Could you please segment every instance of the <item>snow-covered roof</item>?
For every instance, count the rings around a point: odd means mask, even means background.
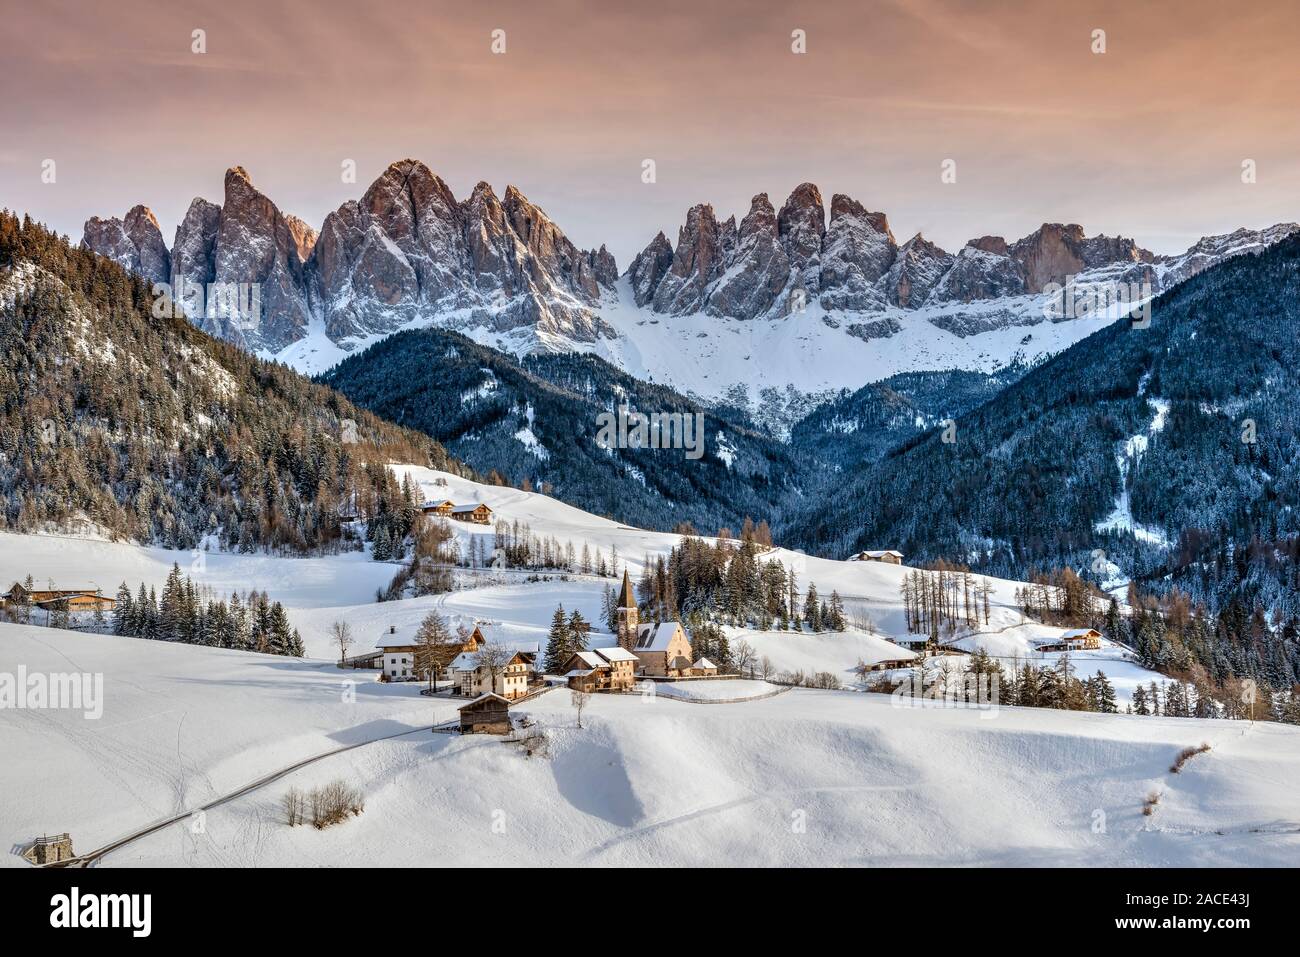
[[[579,651],[574,653],[573,657],[577,658],[592,669],[598,669],[606,667],[607,662],[595,653],[590,651]]]
[[[509,708],[510,701],[502,696],[492,692],[487,692],[477,697],[464,705],[460,706],[457,710],[462,711],[479,703],[487,699],[495,699],[503,703]]]
[[[1101,634],[1094,629],[1088,628],[1082,629],[1072,629],[1064,631],[1060,636],[1060,640],[1066,640],[1074,638],[1081,638]]]
[[[706,658],[702,657],[693,664],[692,668],[708,669],[710,668],[716,670],[717,666]]]
[[[473,511],[481,507],[490,508],[486,503],[478,502],[469,502],[471,503],[458,504],[454,505],[452,509],[453,513],[462,512]]]
[[[665,622],[657,625],[651,624],[641,625],[638,630],[638,636],[636,650],[641,651],[667,651],[670,641],[676,631],[681,626],[676,622]]]
[[[390,648],[410,648],[417,647],[419,643],[416,638],[416,628],[412,626],[397,626],[386,630],[375,643],[374,647],[383,649]]]
[[[594,654],[598,655],[610,662],[619,661],[632,661],[634,662],[638,660],[636,655],[619,646],[600,648],[593,649]]]
[[[476,669],[478,662],[478,656],[476,652],[461,652],[452,661],[449,666],[452,671],[472,671]]]
[[[575,669],[568,672],[564,675],[565,678],[584,677],[592,674],[595,669]]]
[[[859,553],[869,558],[882,558],[886,556],[893,556],[901,559],[904,554],[896,550],[868,550]]]

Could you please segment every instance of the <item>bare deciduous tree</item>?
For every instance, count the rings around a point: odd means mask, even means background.
[[[744,639],[740,639],[730,646],[733,666],[739,674],[747,674],[752,678],[757,655],[756,651],[750,643]]]
[[[514,655],[514,651],[497,642],[487,642],[480,647],[475,657],[476,665],[486,673],[488,678],[488,691],[496,692],[496,681],[499,674],[503,671],[506,664]]]
[[[339,658],[341,666],[347,656],[347,652],[353,643],[352,633],[349,623],[340,619],[333,622],[330,633],[333,640],[339,649]]]
[[[421,624],[416,634],[417,645],[414,656],[416,674],[427,674],[430,691],[436,690],[437,678],[441,671],[447,667],[454,658],[462,643],[451,634],[445,620],[435,611],[430,611]]]
[[[582,730],[582,715],[583,711],[589,702],[591,696],[588,692],[577,690],[571,690],[571,704],[577,713],[577,729]]]

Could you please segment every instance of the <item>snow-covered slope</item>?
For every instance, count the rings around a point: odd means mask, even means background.
[[[818,186],[803,182],[777,211],[765,193],[754,196],[747,216],[719,221],[708,203],[690,208],[674,245],[660,232],[619,278],[608,250],[578,250],[551,219],[511,185],[500,199],[485,182],[459,202],[443,180],[416,159],[391,163],[362,196],[328,215],[318,234],[258,192],[241,166],[227,171],[223,204],[196,199],[177,231],[170,256],[150,211],[136,206],[124,221],[89,219],[82,244],[155,280],[170,272],[192,284],[257,281],[263,309],[252,321],[234,321],[218,309],[196,319],[204,328],[313,375],[398,330],[434,325],[451,327],[515,355],[542,350],[595,351],[630,372],[709,399],[745,389],[758,402],[757,383],[806,395],[867,384],[901,371],[948,369],[985,370],[1050,354],[1096,331],[1103,317],[1049,316],[1047,291],[1055,284],[1115,288],[1145,284],[1155,294],[1226,258],[1264,248],[1298,229],[1294,223],[1203,238],[1180,255],[1159,256],[1122,237],[1088,236],[1078,224],[1047,223],[1020,240],[978,236],[954,255],[916,235],[899,245],[885,216],[840,193],[825,207]]]
[[[180,552],[68,537],[0,535],[0,582],[11,583],[31,575],[37,584],[99,587],[107,595],[115,594],[118,584],[162,586],[174,562],[202,588],[218,596],[257,587],[284,604],[295,627],[300,628],[309,657],[330,660],[337,657],[329,632],[334,620],[350,622],[360,651],[392,626],[413,627],[434,607],[455,623],[491,622],[502,639],[513,643],[544,642],[556,605],[579,609],[588,620],[599,623],[602,592],[616,581],[577,574],[529,582],[529,572],[488,570],[464,575],[466,588],[444,595],[377,603],[373,597],[399,570],[396,563],[373,562],[360,552],[305,560],[208,552]],[[776,547],[762,557],[779,561],[796,574],[801,590],[814,583],[823,597],[838,591],[852,627],[843,634],[817,635],[727,629],[732,640],[744,638],[779,671],[832,672],[845,684],[855,683],[854,666],[907,655],[893,640],[908,637],[900,593],[907,566],[819,558]],[[474,482],[452,474],[414,466],[394,465],[398,477],[409,475],[427,497],[486,502],[501,521],[526,523],[532,532],[613,556],[637,578],[646,560],[664,556],[681,540],[677,534],[638,529],[587,513],[543,494]],[[1010,666],[1018,660],[1050,665],[1058,656],[1034,651],[1031,639],[1049,637],[1055,629],[1025,621],[1014,595],[1022,583],[989,577],[990,622],[953,644],[968,651],[981,646]],[[1158,677],[1132,664],[1126,651],[1110,645],[1100,651],[1075,653],[1071,659],[1080,673],[1107,672],[1123,702],[1134,686]],[[451,523],[464,554],[478,537],[489,555],[495,538],[494,526]]]
[[[97,847],[172,815],[183,814],[278,768],[343,745],[413,731],[331,757],[112,852],[102,865],[441,865],[552,864],[687,866],[729,862],[752,865],[1286,865],[1300,850],[1300,825],[1293,797],[1300,785],[1300,730],[1277,725],[1112,716],[1006,708],[994,712],[896,705],[888,696],[797,690],[745,703],[704,706],[665,698],[597,696],[586,710],[580,731],[565,692],[552,692],[522,706],[548,740],[532,757],[496,738],[432,735],[427,728],[452,710],[403,686],[360,681],[350,702],[333,667],[208,649],[0,625],[0,668],[104,673],[105,716],[93,722],[72,711],[0,711],[6,760],[0,763],[0,835],[12,848],[43,832],[70,831],[78,851]],[[342,778],[364,792],[363,814],[325,831],[285,826],[280,805],[284,792]],[[1176,776],[1168,768],[1180,749],[1211,744]],[[1161,797],[1152,817],[1140,811],[1149,794]],[[0,861],[23,867],[12,853]]]

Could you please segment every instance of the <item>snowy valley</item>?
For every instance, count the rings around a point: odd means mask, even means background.
[[[0,710],[7,759],[0,769],[0,830],[13,847],[42,833],[67,830],[83,854],[172,818],[175,822],[108,852],[101,865],[485,865],[496,864],[701,865],[724,859],[749,864],[1240,866],[1285,863],[1300,847],[1292,795],[1300,784],[1300,729],[1269,723],[1087,713],[863,693],[860,665],[914,655],[893,642],[910,639],[900,596],[907,565],[814,558],[778,548],[764,554],[842,600],[851,623],[843,632],[724,630],[772,661],[772,674],[832,673],[845,690],[804,688],[752,679],[672,682],[629,694],[597,694],[579,717],[561,688],[514,705],[528,742],[434,733],[467,699],[420,695],[421,682],[380,682],[374,670],[339,670],[330,627],[347,620],[363,652],[393,627],[405,634],[433,610],[512,647],[544,646],[555,606],[579,610],[597,626],[588,643],[602,646],[602,597],[613,576],[461,568],[453,592],[380,602],[373,598],[398,566],[356,553],[301,559],[168,550],[64,537],[0,535],[0,575],[96,585],[110,595],[119,580],[161,588],[173,562],[215,594],[254,585],[285,604],[308,649],[305,660],[19,624],[0,625],[0,672],[103,674],[103,717],[91,721],[75,710]],[[634,577],[680,542],[680,536],[640,530],[587,514],[541,494],[479,484],[449,473],[395,465],[428,498],[484,502],[499,520],[617,557]],[[1016,599],[1021,583],[990,579],[988,619],[950,643],[962,650],[1051,666],[1063,656],[1035,648],[1061,631],[1025,618]],[[281,818],[284,793],[342,778],[364,793],[364,812],[331,829],[289,828]],[[1139,667],[1125,649],[1108,642],[1069,655],[1081,675],[1104,669],[1123,704],[1138,685],[1163,678]],[[453,522],[458,545],[482,538],[490,555],[495,527]],[[243,789],[296,763],[352,745],[243,793]],[[1180,750],[1210,745],[1176,775],[1169,770]],[[939,654],[925,665],[946,668],[967,656]],[[726,684],[740,701],[705,705]]]

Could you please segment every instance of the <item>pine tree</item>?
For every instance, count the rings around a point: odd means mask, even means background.
[[[544,672],[548,674],[558,674],[571,656],[569,648],[569,635],[567,619],[563,606],[558,604],[553,616],[544,658]]]
[[[133,600],[131,592],[124,580],[117,591],[115,606],[113,610],[113,634],[119,636],[127,636],[132,634],[131,624],[134,613],[133,608]]]
[[[816,632],[821,631],[820,608],[815,583],[810,583],[805,599],[803,617],[811,631]]]

